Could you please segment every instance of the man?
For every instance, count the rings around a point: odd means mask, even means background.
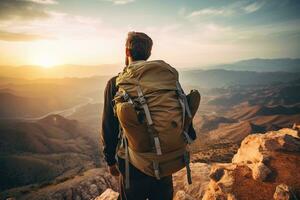
[[[129,175],[130,182],[130,186],[127,190],[125,187],[125,163],[124,159],[118,156],[116,161],[116,151],[119,139],[118,140],[119,130],[119,122],[113,111],[114,104],[113,99],[118,89],[116,87],[116,77],[112,77],[108,82],[105,89],[105,94],[102,127],[102,140],[104,147],[103,151],[110,173],[114,176],[119,176],[120,195],[120,199],[133,200],[143,200],[147,199],[152,200],[171,200],[173,197],[173,189],[172,176],[167,176],[158,180],[154,177],[146,175],[131,164],[129,165],[130,177]],[[129,32],[126,42],[125,49],[126,58],[125,61],[127,67],[134,63],[147,60],[150,57],[153,43],[151,38],[144,33],[136,32]]]

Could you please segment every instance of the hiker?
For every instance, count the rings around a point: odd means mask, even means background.
[[[190,98],[186,98],[178,81],[178,74],[176,70],[163,61],[147,61],[151,54],[152,44],[152,39],[144,33],[138,32],[129,32],[126,42],[125,49],[126,58],[125,61],[126,66],[123,71],[117,76],[110,79],[107,84],[105,90],[103,115],[102,120],[102,132],[103,152],[111,175],[115,176],[119,176],[120,199],[133,200],[171,200],[173,197],[173,191],[172,174],[184,167],[187,167],[188,179],[190,183],[189,155],[186,149],[186,144],[195,139],[195,133],[191,121],[198,107],[200,99],[200,94],[196,91],[191,92],[194,98]],[[194,99],[194,108],[190,110],[188,104]]]

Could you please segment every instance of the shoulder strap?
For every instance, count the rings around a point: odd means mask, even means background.
[[[187,179],[189,184],[192,184],[191,172],[190,165],[190,157],[189,152],[186,151],[184,154],[184,160],[186,168],[187,174]]]
[[[183,131],[183,136],[187,143],[190,144],[193,142],[192,138],[189,136],[188,131],[188,126],[185,126],[185,121],[186,115],[187,113],[187,117],[192,118],[191,112],[189,107],[187,99],[179,82],[177,80],[176,83],[178,97],[178,100],[182,108],[182,117],[183,119],[182,126],[186,128]]]
[[[149,109],[145,98],[143,94],[142,90],[140,86],[137,86],[138,100],[137,98],[138,102],[142,105],[143,110],[144,110],[147,122],[147,130],[150,135],[152,138],[157,155],[162,155],[162,152],[160,143],[157,131],[155,130]]]

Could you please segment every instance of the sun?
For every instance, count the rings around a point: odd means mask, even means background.
[[[59,59],[59,57],[49,53],[40,53],[42,54],[37,54],[34,59],[33,63],[36,65],[46,68],[50,68],[60,64]]]

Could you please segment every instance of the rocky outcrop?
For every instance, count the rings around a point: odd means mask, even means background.
[[[285,128],[278,131],[274,131],[263,134],[256,134],[250,135],[244,139],[238,151],[234,156],[231,163],[217,163],[212,165],[203,163],[191,163],[192,177],[193,185],[188,185],[186,178],[186,171],[183,169],[173,175],[174,191],[174,200],[244,200],[248,199],[263,200],[295,200],[299,199],[300,191],[300,175],[299,171],[300,161],[300,146],[299,129],[294,130]],[[96,199],[99,200],[113,200],[117,199],[117,193],[111,190],[108,190]]]
[[[219,199],[230,200],[257,199],[255,200],[286,199],[292,199],[300,196],[300,175],[299,171],[300,161],[300,142],[298,130],[286,129],[282,129],[278,131],[267,132],[266,134],[257,134],[247,136],[243,141],[237,153],[233,158],[232,163],[224,164],[215,164],[212,168],[210,174],[210,182],[203,198],[203,200],[214,200]]]
[[[187,181],[186,173],[186,169],[185,168],[179,171],[173,175],[174,195],[174,200],[196,200],[201,199],[203,195],[207,188],[208,182],[209,184],[209,174],[211,167],[209,164],[201,163],[191,163],[192,177],[193,184],[189,185]],[[103,194],[95,199],[96,200],[117,200],[118,196],[118,193],[113,191],[114,190],[107,189]]]
[[[103,167],[99,169],[92,169],[87,171],[83,174],[75,177],[74,178],[55,185],[50,185],[36,191],[35,191],[16,199],[29,200],[33,199],[38,200],[72,200],[70,199],[79,200],[89,200],[95,198],[104,192],[107,188],[111,188],[117,191],[117,180],[110,175]],[[106,200],[110,199],[104,198]]]
[[[190,186],[187,181],[186,170],[185,168],[174,174],[173,175],[174,195],[175,193],[176,198],[174,198],[179,200],[187,199],[185,200],[194,199],[201,199],[204,194],[205,191],[209,182],[209,174],[211,167],[211,165],[203,163],[191,163],[190,168],[191,166],[192,176],[192,183]]]

